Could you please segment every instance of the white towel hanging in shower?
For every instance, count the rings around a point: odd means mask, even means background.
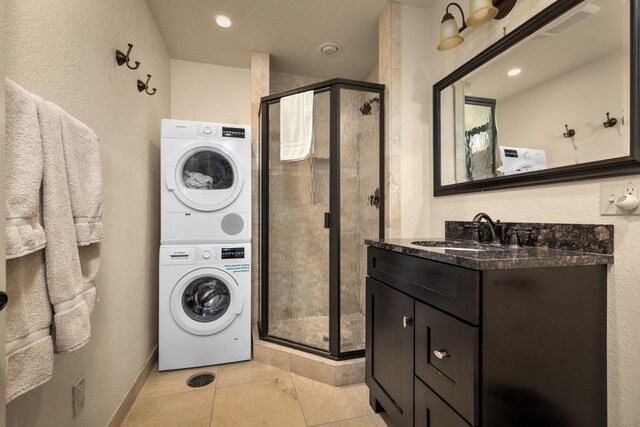
[[[313,114],[314,90],[309,91],[285,97],[280,100],[280,157],[281,161],[297,161],[302,160],[310,156],[314,151],[313,128]]]

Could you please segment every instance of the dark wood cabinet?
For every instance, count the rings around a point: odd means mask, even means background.
[[[422,427],[469,427],[470,425],[441,399],[426,386],[420,379],[416,378],[415,381],[415,425]]]
[[[606,375],[606,265],[527,268],[478,271],[371,247],[368,252],[366,361],[366,382],[369,387],[371,404],[375,411],[385,410],[397,425],[440,427],[474,426],[493,427],[531,426],[560,427],[601,427],[607,425]]]
[[[413,390],[414,336],[413,331],[414,299],[371,278],[367,278],[366,304],[368,314],[367,319],[366,382],[371,390],[376,390],[376,396],[371,403],[374,408],[382,406],[393,418],[399,426],[411,426],[413,421]]]

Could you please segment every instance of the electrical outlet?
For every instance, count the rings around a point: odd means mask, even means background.
[[[85,380],[82,376],[73,386],[72,390],[73,400],[73,416],[74,418],[80,413],[84,406],[85,400]]]
[[[623,188],[623,195],[633,196],[637,197],[637,187],[631,182],[629,182],[627,186],[626,184]]]
[[[637,208],[631,211],[624,211],[616,206],[615,201],[622,196],[633,196],[638,197],[638,185],[634,182],[627,181],[623,182],[620,182],[601,184],[600,201],[601,215],[622,215],[626,216],[631,215],[640,215],[640,208]]]

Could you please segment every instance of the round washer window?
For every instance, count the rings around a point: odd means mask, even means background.
[[[185,289],[182,296],[182,305],[185,312],[191,319],[200,322],[211,322],[216,320],[223,316],[228,309],[231,303],[231,296],[229,288],[227,284],[221,280],[212,276],[204,276],[193,280]]]
[[[188,158],[184,163],[182,170],[182,177],[183,185],[187,188],[199,190],[223,190],[231,188],[234,183],[234,170],[230,161],[222,154],[216,151],[207,150],[203,150],[195,153]]]

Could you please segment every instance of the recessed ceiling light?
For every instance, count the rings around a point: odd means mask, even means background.
[[[224,15],[217,15],[215,19],[217,25],[223,28],[229,28],[232,24],[230,18]]]
[[[523,71],[519,68],[516,68],[509,70],[507,74],[509,77],[513,77],[518,75]]]
[[[324,56],[328,56],[329,57],[338,55],[341,51],[342,50],[341,46],[335,43],[329,42],[328,43],[324,43],[322,44],[318,47],[318,51]]]

